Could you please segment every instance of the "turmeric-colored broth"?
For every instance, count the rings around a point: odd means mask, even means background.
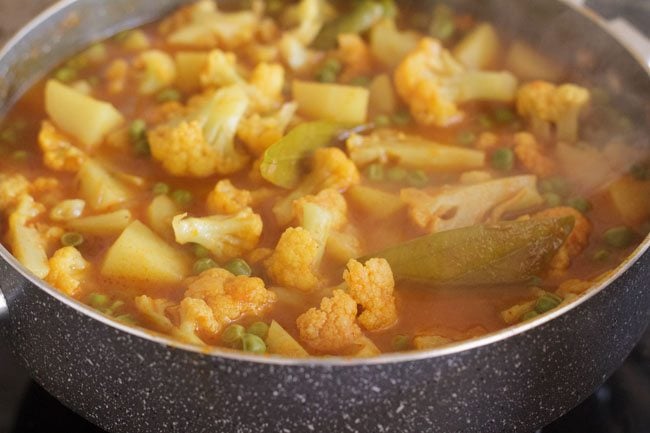
[[[106,275],[102,270],[107,253],[121,233],[101,237],[82,233],[84,242],[76,248],[89,266],[75,277],[79,287],[64,292],[127,323],[167,333],[187,342],[250,350],[241,341],[223,342],[223,331],[230,326],[276,321],[309,355],[375,355],[382,352],[428,348],[489,333],[541,314],[526,306],[512,319],[506,320],[503,312],[514,306],[532,302],[549,293],[557,297],[555,306],[579,296],[596,280],[623,260],[646,234],[650,212],[650,186],[646,177],[628,174],[634,163],[647,163],[647,155],[634,147],[637,143],[623,143],[630,148],[631,162],[623,170],[619,164],[605,184],[587,190],[564,169],[555,151],[558,139],[537,137],[540,153],[552,163],[553,175],[537,175],[537,189],[544,194],[542,202],[500,216],[502,220],[535,218],[536,213],[545,209],[571,205],[570,199],[580,197],[588,202],[588,208],[579,209],[590,226],[585,242],[570,258],[570,267],[551,269],[525,283],[450,287],[396,280],[393,295],[398,320],[378,329],[359,328],[373,343],[340,335],[341,344],[328,345],[310,335],[296,323],[297,317],[321,304],[341,283],[347,260],[342,260],[326,248],[322,264],[314,271],[320,282],[306,291],[291,287],[268,275],[268,254],[259,261],[252,258],[260,248],[274,250],[287,227],[295,227],[299,223],[279,224],[272,208],[288,192],[261,178],[252,152],[249,163],[233,174],[200,176],[170,174],[157,157],[137,154],[127,128],[137,119],[145,120],[149,132],[166,121],[163,112],[173,111],[175,102],[159,102],[158,95],[169,89],[178,89],[178,82],[165,83],[155,93],[143,96],[136,64],[141,53],[156,49],[173,57],[180,52],[207,52],[218,50],[233,52],[244,77],[259,64],[251,47],[270,47],[270,61],[283,67],[285,77],[281,103],[290,102],[292,80],[317,81],[326,58],[339,58],[335,48],[316,52],[315,61],[295,70],[280,47],[282,36],[295,28],[290,19],[274,21],[268,17],[248,43],[233,44],[217,41],[185,45],[171,43],[157,23],[142,27],[141,33],[128,32],[98,44],[101,58],[88,60],[88,51],[74,58],[87,60],[67,62],[22,97],[1,125],[0,132],[9,131],[16,136],[0,138],[0,193],[11,176],[24,176],[32,185],[30,193],[45,209],[26,223],[43,235],[41,245],[50,261],[50,273],[44,279],[61,289],[53,275],[51,259],[62,246],[60,238],[66,224],[49,219],[49,211],[63,200],[80,198],[77,170],[64,172],[45,165],[38,138],[41,122],[50,118],[43,106],[46,81],[59,78],[66,86],[86,86],[92,98],[112,104],[124,117],[124,123],[105,134],[102,142],[90,150],[77,137],[50,119],[60,134],[108,170],[131,192],[128,200],[98,212],[86,206],[82,217],[128,208],[133,219],[148,224],[147,208],[156,196],[152,188],[160,182],[168,186],[170,196],[179,189],[192,192],[191,204],[180,205],[181,212],[200,218],[215,214],[206,207],[206,199],[219,180],[228,179],[239,189],[253,192],[252,210],[261,216],[264,225],[255,248],[249,248],[237,257],[249,261],[253,276],[263,279],[266,290],[276,293],[276,299],[257,311],[223,319],[215,310],[216,328],[193,322],[192,338],[183,338],[180,304],[185,297],[188,281],[160,282],[156,278],[137,281]],[[518,110],[515,100],[458,102],[465,115],[446,125],[426,124],[416,115],[408,97],[397,95],[397,112],[382,114],[371,105],[364,123],[370,126],[361,136],[376,134],[373,123],[398,115],[407,120],[386,125],[390,130],[420,137],[431,142],[485,151],[485,164],[475,169],[482,172],[483,179],[496,179],[534,173],[534,169],[517,155],[512,169],[502,170],[490,163],[496,150],[516,148],[515,134],[532,130],[529,117]],[[351,198],[348,187],[341,189],[347,205],[346,225],[359,240],[358,254],[347,259],[354,259],[432,232],[412,221],[408,204],[389,217],[379,218]],[[633,181],[642,195],[634,219],[611,200],[611,186],[620,176]],[[423,169],[426,179],[414,188],[433,194],[442,185],[458,185],[465,169]],[[406,181],[368,179],[368,163],[356,164],[360,175],[359,184],[390,193],[399,201],[400,190],[413,187]],[[467,15],[454,15],[454,35],[441,41],[448,50],[474,31],[480,23]],[[371,69],[346,80],[349,87],[356,77],[361,88],[382,73],[395,80],[395,68],[372,57]],[[143,295],[169,303],[160,314],[171,324],[163,326],[134,303],[135,298]],[[2,195],[4,244],[15,253],[17,247],[8,222],[19,198]],[[540,185],[545,179],[566,178],[570,188],[555,204]],[[621,245],[610,245],[604,233],[614,227],[627,227],[634,239]],[[113,91],[110,70],[120,58],[128,67],[122,90]],[[500,35],[500,52],[488,69],[501,71],[510,67],[503,59],[513,39]],[[194,244],[180,245],[173,237],[157,234],[162,240],[184,254],[189,262],[196,261]],[[279,350],[266,334],[260,336],[267,346],[252,352],[296,356],[296,352]],[[312,120],[298,102],[298,110],[285,134],[299,123]],[[55,178],[55,184],[40,190],[32,186],[38,178]],[[513,117],[501,122],[494,119],[494,113],[504,109]],[[179,92],[179,103],[186,104],[197,92]],[[337,60],[345,72],[354,67],[354,59]],[[588,128],[589,110],[584,108],[580,129]],[[494,134],[494,144],[481,148],[487,133]],[[473,138],[461,144],[458,137],[464,132],[471,132]],[[97,295],[107,295],[109,304],[97,305]],[[519,77],[519,87],[533,81],[535,77]],[[44,233],[51,227],[60,228],[49,240]],[[140,185],[131,184],[123,175],[137,176]],[[368,31],[362,31],[359,40],[368,46]],[[403,13],[398,22],[407,27],[410,17]],[[61,70],[74,70],[74,77],[65,77]],[[331,145],[346,149],[344,142],[334,140]],[[240,138],[236,138],[236,147],[246,149]],[[359,300],[357,316],[366,309]],[[122,134],[122,145],[111,145]],[[573,167],[571,171],[593,169],[589,167]],[[141,45],[128,45],[135,40],[145,40]],[[493,222],[481,217],[475,224]],[[289,9],[288,14],[301,14],[300,10]],[[321,330],[320,339],[332,337]],[[560,85],[567,74],[557,76]],[[183,13],[176,17],[182,27]],[[600,152],[604,142],[593,147]],[[192,277],[189,267],[186,278]]]

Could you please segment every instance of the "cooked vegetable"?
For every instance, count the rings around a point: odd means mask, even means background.
[[[390,161],[395,161],[401,166],[444,171],[449,171],[478,168],[483,167],[485,163],[485,152],[475,150],[443,145],[415,136],[396,135],[388,133],[376,133],[368,136],[352,134],[346,143],[350,157],[357,165],[361,167],[374,162],[386,163]]]
[[[437,233],[419,238],[365,257],[361,261],[376,257],[387,259],[396,278],[413,280],[437,286],[444,285],[470,285],[511,284],[525,281],[540,273],[563,243],[575,223],[572,217],[567,218],[506,222],[490,225],[480,225]]]
[[[189,274],[189,264],[185,256],[160,238],[142,223],[136,220],[130,224],[108,250],[101,269],[101,274],[106,277],[138,282],[178,283]]]
[[[66,223],[67,228],[87,235],[98,236],[108,236],[119,235],[132,221],[132,213],[127,209],[124,209],[105,214],[73,219]]]
[[[252,271],[249,264],[244,260],[240,258],[231,260],[222,267],[234,275],[239,275],[250,276],[252,275]]]
[[[94,99],[56,81],[50,80],[46,83],[45,96],[45,109],[50,118],[62,129],[76,138],[89,149],[98,145],[106,135],[124,122],[124,117],[111,104]]]
[[[562,69],[557,65],[524,42],[517,40],[512,43],[506,55],[506,68],[511,71],[520,78],[526,80],[544,80],[552,82],[556,82],[562,77]]]
[[[293,96],[298,105],[298,109],[302,114],[311,118],[351,124],[358,124],[366,121],[369,101],[369,92],[366,88],[336,84],[309,82],[294,80],[293,85]]]
[[[128,188],[113,176],[99,163],[92,160],[87,160],[81,167],[78,173],[79,187],[79,193],[92,210],[102,211],[126,201],[132,196]]]
[[[77,247],[83,244],[84,240],[83,236],[79,233],[75,232],[66,232],[61,237],[61,243],[64,247],[67,246]]]
[[[390,11],[385,7],[388,2],[370,1],[361,1],[347,14],[333,20],[326,24],[313,42],[314,48],[323,49],[333,48],[336,44],[338,36],[342,34],[357,33],[361,33],[369,29],[376,22]]]
[[[394,68],[411,52],[416,48],[421,37],[420,35],[412,31],[402,31],[398,30],[394,19],[384,18],[373,26],[370,33],[370,47],[373,55],[386,66],[390,68]]]
[[[337,122],[305,122],[292,130],[283,138],[266,150],[260,169],[262,176],[268,181],[278,186],[286,188],[294,188],[300,180],[301,174],[301,163],[310,156],[312,152],[318,148],[328,146],[343,127]]]
[[[404,208],[404,204],[401,200],[399,196],[385,192],[379,189],[358,185],[350,188],[346,195],[352,203],[362,209],[374,219],[382,220],[388,218]]]
[[[173,239],[172,219],[182,211],[172,199],[165,195],[159,195],[153,199],[147,210],[147,221],[152,229],[159,235],[167,239]]]
[[[494,27],[487,23],[482,23],[477,26],[460,41],[454,48],[452,52],[453,56],[462,64],[469,69],[488,69],[496,64],[501,49],[499,37]]]
[[[295,358],[303,358],[309,356],[308,352],[280,325],[274,319],[269,326],[266,343],[269,353]]]
[[[615,207],[623,219],[625,223],[632,225],[638,224],[648,220],[650,217],[650,180],[641,181],[635,179],[630,176],[625,176],[612,183],[608,188],[608,192]]]
[[[369,106],[373,114],[384,114],[389,115],[395,112],[397,109],[398,104],[397,97],[390,78],[387,74],[382,74],[375,77],[370,84],[369,89]],[[374,124],[378,127],[388,126],[388,122],[378,122],[379,116],[375,117]]]
[[[636,233],[628,227],[624,226],[615,227],[608,230],[602,235],[606,243],[611,246],[617,248],[624,248],[630,246],[633,242],[636,237]]]

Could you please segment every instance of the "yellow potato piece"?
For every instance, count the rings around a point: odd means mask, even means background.
[[[125,209],[105,214],[92,216],[70,220],[67,224],[68,230],[76,231],[85,234],[97,236],[110,236],[119,234],[132,222],[132,213],[128,210]]]
[[[78,139],[86,148],[91,148],[101,143],[105,136],[124,122],[122,114],[109,103],[97,100],[55,80],[49,80],[46,85],[45,94],[45,108],[48,115],[61,129]]]
[[[203,69],[207,63],[208,57],[208,52],[180,52],[175,55],[176,75],[176,87],[182,91],[190,93],[198,91],[201,87],[200,76]]]
[[[304,115],[314,119],[325,120],[351,124],[359,124],[366,121],[369,101],[369,90],[363,87],[300,81],[294,79],[293,86],[293,96],[298,105],[299,111]]]
[[[493,26],[486,23],[479,25],[462,39],[454,48],[452,53],[459,62],[468,68],[473,69],[486,69],[496,64],[501,50],[500,41],[497,33]]]
[[[308,352],[279,324],[276,321],[272,321],[267,334],[266,343],[269,353],[296,358],[303,358],[309,356]]]
[[[183,254],[168,244],[146,226],[137,220],[128,226],[108,251],[101,269],[101,276],[112,278],[150,283],[177,283],[183,280],[189,273],[189,262]]]
[[[103,167],[99,164],[91,160],[87,160],[80,169],[78,175],[80,195],[93,210],[101,211],[117,204],[123,203],[131,197],[130,191],[119,181],[115,178]]]

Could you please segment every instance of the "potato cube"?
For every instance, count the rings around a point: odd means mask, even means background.
[[[299,81],[294,79],[293,86],[293,95],[301,113],[306,116],[316,119],[327,120],[351,124],[359,124],[366,121],[369,101],[369,90],[362,87]]]

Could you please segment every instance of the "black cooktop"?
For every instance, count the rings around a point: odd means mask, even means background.
[[[579,406],[538,433],[650,433],[650,330],[624,364],[613,376],[590,397]],[[25,371],[17,365],[10,355],[6,343],[0,339],[0,433],[43,433],[47,432],[66,433],[99,433],[104,432],[65,407],[30,379]]]

